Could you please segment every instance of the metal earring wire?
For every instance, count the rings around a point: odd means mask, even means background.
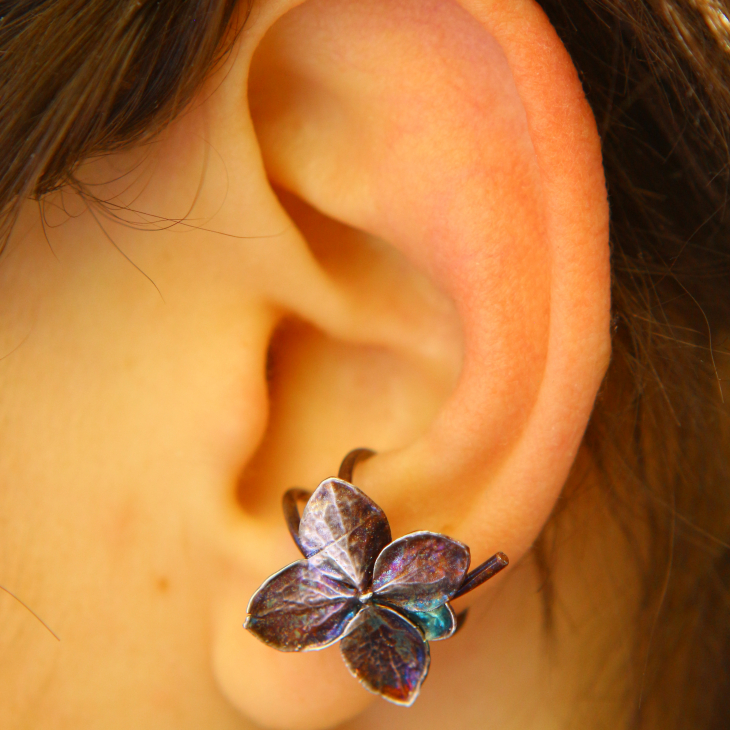
[[[414,532],[392,541],[389,524],[382,510],[351,482],[355,466],[376,453],[362,447],[346,454],[336,478],[324,479],[313,493],[300,488],[289,489],[282,498],[284,516],[292,538],[304,557],[269,577],[251,597],[243,627],[266,644],[281,651],[310,651],[323,649],[339,641],[342,656],[350,672],[365,688],[394,703],[409,706],[416,700],[430,665],[429,642],[450,638],[464,625],[466,610],[456,616],[449,602],[475,589],[509,564],[506,554],[499,552],[469,572],[470,552],[466,545],[444,535],[427,531]],[[305,505],[300,517],[299,504]]]

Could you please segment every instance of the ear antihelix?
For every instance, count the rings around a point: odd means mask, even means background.
[[[484,519],[476,518],[468,529],[469,539],[506,544],[514,558],[529,547],[548,515],[567,475],[609,357],[609,288],[606,202],[598,136],[575,71],[557,36],[535,3],[449,2],[362,3],[320,0],[296,8],[271,29],[253,60],[251,79],[252,114],[267,170],[274,182],[325,215],[385,240],[423,271],[455,305],[463,337],[463,362],[459,381],[429,430],[407,449],[390,450],[365,470],[365,487],[379,500],[381,484],[399,484],[412,491],[430,489],[433,501],[444,484],[460,483],[461,494],[444,506],[443,524],[462,524],[467,514],[506,513],[496,502],[509,498],[515,521],[501,534],[479,535]]]

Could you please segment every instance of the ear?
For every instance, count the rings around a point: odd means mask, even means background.
[[[273,22],[257,48],[249,71],[250,108],[266,171],[280,199],[334,285],[348,292],[350,328],[328,329],[327,301],[309,303],[307,312],[288,311],[309,325],[292,323],[279,331],[272,348],[270,423],[243,481],[240,495],[250,534],[287,536],[283,520],[272,517],[291,474],[310,489],[335,470],[336,455],[361,445],[380,453],[357,468],[354,481],[387,512],[395,536],[420,528],[442,532],[470,544],[475,563],[502,549],[516,563],[535,540],[555,504],[575,456],[609,358],[609,308],[608,217],[598,136],[574,67],[544,14],[532,0],[406,1],[310,0]],[[235,636],[219,627],[233,615],[225,608],[217,625],[216,673],[226,695],[247,714],[269,727],[314,728],[338,723],[361,710],[368,698],[340,665],[337,648],[310,655],[280,655],[241,632]],[[263,581],[266,558],[260,556],[241,571]],[[240,620],[246,603],[236,593]]]

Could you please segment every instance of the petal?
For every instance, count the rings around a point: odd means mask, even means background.
[[[325,565],[337,566],[357,588],[363,591],[368,588],[371,581],[373,564],[377,555],[391,540],[390,528],[384,513],[378,506],[356,487],[339,479],[331,478],[322,482],[307,503],[300,522],[299,541],[307,557],[328,573],[331,569]]]
[[[413,703],[428,672],[430,661],[429,648],[420,631],[400,614],[389,608],[370,604],[360,612],[350,625],[340,644],[342,656],[350,672],[370,691],[380,695],[385,699],[398,704],[409,705]]]
[[[437,641],[449,638],[455,633],[457,623],[455,615],[449,603],[446,603],[435,610],[431,612],[419,612],[400,609],[402,614],[422,631],[427,641]]]
[[[355,589],[322,573],[306,560],[300,560],[288,566],[265,581],[250,600],[244,627],[265,643],[281,651],[304,651],[320,649],[333,643],[340,637],[361,607]]]
[[[469,567],[470,553],[466,545],[443,535],[427,532],[415,532],[398,539],[386,547],[377,558],[374,569],[372,589],[379,597],[389,604],[412,611],[430,612],[442,605],[458,590]]]

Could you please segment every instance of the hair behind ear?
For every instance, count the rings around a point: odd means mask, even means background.
[[[668,0],[650,5],[622,0],[593,3],[540,1],[579,69],[602,136],[603,158],[612,211],[614,352],[607,379],[588,428],[585,445],[602,478],[604,498],[628,540],[635,545],[643,592],[633,648],[636,692],[633,720],[637,727],[724,727],[730,711],[730,675],[725,658],[730,654],[730,627],[725,619],[730,583],[730,491],[728,395],[725,379],[727,356],[723,338],[730,322],[729,219],[725,211],[730,172],[727,138],[730,127],[730,82],[727,71],[729,32],[722,3],[690,3]]]

